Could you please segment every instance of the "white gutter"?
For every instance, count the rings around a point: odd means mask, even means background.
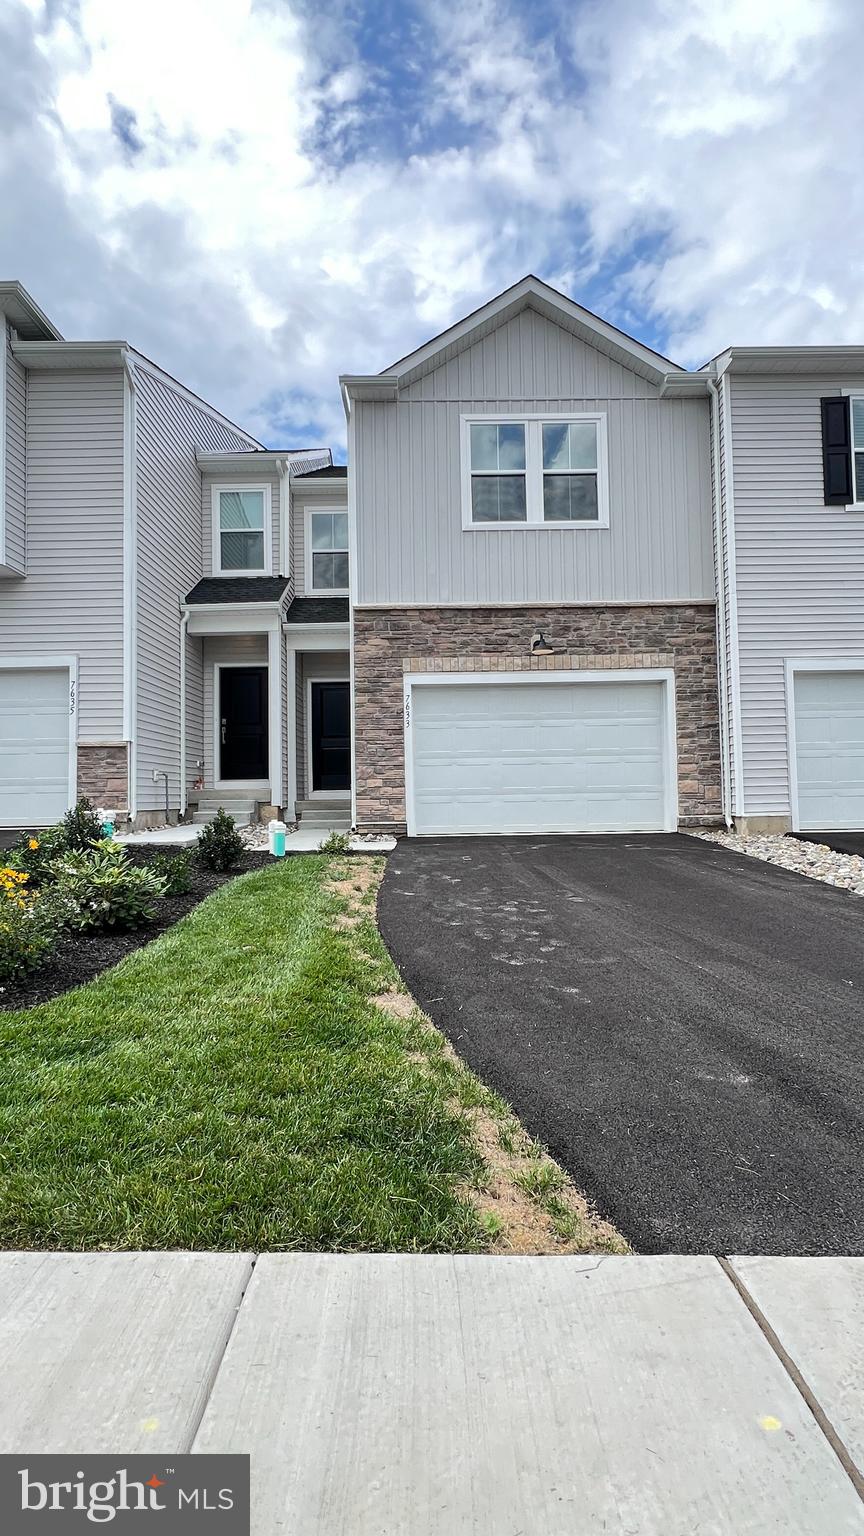
[[[356,492],[353,474],[355,426],[351,408],[348,380],[342,379],[339,384],[347,423],[347,453],[348,461],[347,492],[349,565],[349,688],[350,723],[351,785],[351,828],[356,831],[357,821],[356,764],[355,654],[354,637],[354,611],[357,583],[356,499]]]
[[[130,819],[137,815],[137,763],[136,740],[137,698],[137,489],[136,410],[134,366],[128,352],[124,350],[123,357],[124,414],[123,419],[123,733],[128,752],[128,806]]]
[[[186,653],[189,609],[181,609],[179,637],[180,641],[179,664],[179,747],[180,765],[179,788],[179,816],[185,816],[188,800],[187,794],[186,749],[186,712],[187,670]]]
[[[707,385],[711,398],[711,430],[713,453],[713,519],[716,613],[718,691],[720,702],[721,794],[723,816],[727,827],[732,826],[731,803],[731,782],[729,752],[729,686],[726,649],[727,610],[723,574],[725,548],[720,478],[719,394],[715,380],[707,379]]]

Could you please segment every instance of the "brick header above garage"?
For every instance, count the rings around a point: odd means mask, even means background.
[[[511,672],[544,672],[588,670],[631,670],[674,667],[675,657],[672,652],[615,652],[601,655],[583,652],[579,653],[562,653],[549,656],[516,656],[507,653],[452,657],[415,657],[403,659],[403,673],[408,674],[447,674]]]
[[[366,829],[406,830],[403,712],[403,678],[415,672],[499,672],[668,668],[674,669],[677,729],[679,813],[681,825],[713,825],[720,820],[720,756],[714,607],[700,603],[687,604],[494,608],[489,607],[357,608],[353,612],[354,645],[357,826]],[[549,657],[530,657],[531,639],[539,629],[556,653]]]

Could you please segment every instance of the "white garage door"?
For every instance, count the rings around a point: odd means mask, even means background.
[[[417,835],[605,831],[660,831],[674,825],[673,798],[666,791],[674,766],[667,761],[665,689],[661,682],[530,682],[415,685],[411,690],[410,735],[409,831]]]
[[[848,830],[864,828],[864,672],[857,671],[799,672],[794,677],[796,756],[798,791],[798,826],[800,830]]]
[[[48,670],[0,668],[0,825],[7,827],[49,826],[63,816],[69,805],[70,690],[69,673],[67,669]]]

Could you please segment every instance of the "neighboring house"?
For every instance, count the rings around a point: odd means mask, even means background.
[[[726,822],[775,829],[864,828],[864,559],[858,521],[864,512],[864,348],[732,349],[696,372],[683,370],[530,276],[381,374],[342,377],[351,473],[324,449],[269,451],[123,342],[66,343],[18,284],[0,284],[6,355],[0,381],[0,828],[49,823],[81,792],[143,824],[189,812],[204,818],[221,802],[241,815],[284,814],[410,834],[646,832]]]
[[[703,371],[712,394],[718,474],[716,479],[722,670],[728,783],[725,809],[737,824],[755,831],[864,829],[864,347],[731,348]]]
[[[0,827],[38,826],[53,822],[81,792],[143,826],[191,808],[203,816],[228,799],[242,816],[268,806],[293,809],[320,783],[347,803],[349,781],[346,478],[323,449],[270,452],[124,342],[65,342],[18,283],[0,283],[3,350],[0,369]]]

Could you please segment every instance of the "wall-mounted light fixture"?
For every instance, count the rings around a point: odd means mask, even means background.
[[[546,656],[554,654],[553,648],[546,640],[542,632],[538,630],[534,633],[531,643],[531,656]]]

